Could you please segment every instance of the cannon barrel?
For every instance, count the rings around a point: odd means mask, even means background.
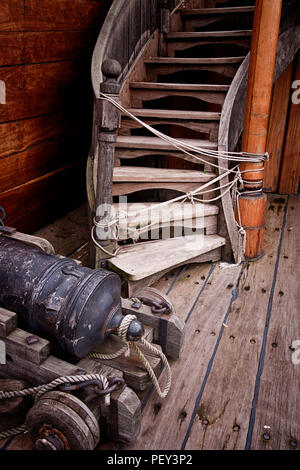
[[[74,260],[56,255],[47,254],[37,247],[33,247],[14,239],[0,235],[0,306],[13,311],[17,313],[20,319],[32,332],[42,334],[57,344],[64,350],[76,357],[80,358],[85,356],[108,335],[116,332],[123,318],[121,304],[121,281],[118,275],[103,269],[92,269],[78,266]],[[144,332],[143,325],[135,320],[130,326],[127,333],[127,339],[138,340]]]

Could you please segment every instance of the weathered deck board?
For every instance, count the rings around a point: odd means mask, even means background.
[[[198,392],[197,384],[201,384],[203,380],[223,322],[225,314],[231,299],[233,288],[239,276],[241,267],[223,270],[217,267],[212,274],[209,265],[205,264],[197,268],[193,267],[185,271],[182,278],[177,281],[175,289],[169,294],[174,305],[178,316],[186,320],[186,326],[185,345],[181,358],[172,364],[173,383],[172,388],[167,398],[163,402],[153,393],[148,401],[143,413],[141,434],[135,445],[129,449],[180,449],[189,425]],[[215,286],[218,286],[219,296],[215,297]],[[205,296],[197,297],[204,287]],[[186,294],[189,288],[189,295]],[[211,275],[208,280],[209,272]]]
[[[236,299],[232,304],[220,342],[206,384],[199,394],[195,408],[193,423],[190,434],[187,438],[185,449],[221,449],[240,450],[245,449],[257,371],[261,352],[270,294],[274,275],[274,264],[276,259],[284,216],[284,205],[272,202],[269,206],[267,218],[267,227],[265,239],[265,257],[257,262],[248,264],[241,279]],[[215,292],[218,287],[216,283]]]
[[[299,286],[300,270],[299,266],[300,200],[292,195],[289,200],[286,224],[284,230],[273,301],[271,306],[271,316],[267,338],[263,368],[256,407],[255,420],[251,443],[251,449],[258,450],[295,449],[300,450],[300,405],[299,380],[300,364],[294,364],[292,359],[299,361],[300,356],[299,351],[300,343],[293,348],[293,343],[300,340],[300,319],[299,315],[300,307]],[[271,436],[269,440],[263,438],[264,434]]]

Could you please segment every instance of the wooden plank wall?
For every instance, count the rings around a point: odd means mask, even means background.
[[[293,81],[297,89],[293,89],[293,93],[294,99],[291,101],[284,148],[280,178],[279,191],[282,194],[296,194],[299,188],[300,166],[300,141],[299,137],[300,119],[300,95],[299,91],[300,85],[300,54],[299,52],[295,64],[295,71]]]
[[[300,80],[300,55],[299,51],[293,62],[283,73],[278,79],[274,86],[270,121],[268,133],[267,150],[271,157],[269,162],[266,162],[265,169],[264,190],[268,192],[278,192],[282,194],[296,194],[298,191],[300,171],[300,145],[298,136],[300,123],[300,104],[292,103],[292,96],[295,92],[299,100],[300,93],[291,87],[294,82]]]
[[[15,226],[20,230],[32,233],[85,200],[85,162],[90,143],[92,124],[92,94],[90,82],[90,64],[94,45],[112,0],[2,0],[0,11],[0,190],[0,203],[5,209],[8,215],[7,224]],[[6,89],[5,104],[3,104],[4,85]]]

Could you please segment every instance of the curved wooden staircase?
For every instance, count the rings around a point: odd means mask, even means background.
[[[162,27],[163,34],[154,33],[141,50],[138,58],[133,61],[122,83],[121,102],[131,113],[148,124],[189,144],[214,151],[219,148],[219,128],[223,105],[234,78],[250,49],[254,8],[254,1],[241,2],[237,1],[226,2],[219,0],[204,2],[199,0],[199,8],[195,8],[197,1],[179,3],[171,15],[170,26]],[[133,215],[142,202],[148,204],[150,217],[151,205],[147,199],[161,201],[180,193],[188,193],[204,185],[216,177],[216,172],[212,162],[218,163],[209,156],[204,164],[176,150],[172,145],[152,135],[137,122],[130,119],[124,112],[115,145],[115,159],[113,175],[112,196],[118,196],[144,194],[144,198],[139,198],[140,202],[130,203],[127,212],[127,222],[133,231],[138,229],[145,235],[149,220],[145,217],[141,228],[141,220]],[[225,243],[225,238],[219,236],[218,215],[220,206],[205,202],[219,195],[218,187],[213,186],[213,192],[200,194],[203,202],[187,202],[183,205],[191,212],[180,225],[190,230],[188,236],[179,236],[174,227],[182,221],[182,205],[175,203],[171,211],[162,210],[154,228],[155,236],[148,242],[140,235],[136,244],[126,244],[118,254],[107,261],[110,268],[119,272],[130,281],[142,281],[147,284],[170,269],[186,263],[221,259],[221,248]],[[161,228],[173,226],[173,233],[164,239]],[[206,3],[209,8],[201,8]],[[114,205],[117,212],[120,206]]]

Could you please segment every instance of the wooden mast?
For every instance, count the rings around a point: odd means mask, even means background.
[[[256,0],[249,72],[245,120],[242,147],[243,152],[264,154],[266,150],[267,134],[271,103],[274,71],[282,8],[282,0]],[[239,210],[236,208],[236,221],[246,229],[246,242],[245,255],[246,259],[255,259],[261,256],[263,252],[263,241],[267,196],[262,193],[264,173],[264,162],[259,163],[241,163],[240,170],[248,173],[242,173],[244,182],[245,192],[238,200]]]

